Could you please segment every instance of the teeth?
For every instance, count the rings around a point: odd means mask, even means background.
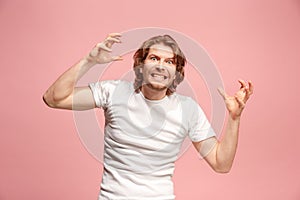
[[[151,74],[152,77],[166,79],[167,77],[167,76],[155,74]]]

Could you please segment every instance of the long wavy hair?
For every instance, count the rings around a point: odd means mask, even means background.
[[[186,59],[183,53],[179,47],[177,43],[171,36],[167,35],[162,35],[164,36],[156,36],[149,39],[145,41],[142,45],[135,53],[133,57],[134,61],[133,69],[135,73],[135,75],[134,88],[137,93],[140,92],[143,82],[143,75],[140,69],[143,67],[144,61],[148,55],[150,49],[152,45],[157,44],[163,44],[170,47],[172,50],[174,54],[174,58],[176,66],[176,73],[175,78],[172,83],[167,89],[166,95],[170,95],[174,93],[176,91],[176,87],[183,81],[184,77],[184,67],[186,63]]]

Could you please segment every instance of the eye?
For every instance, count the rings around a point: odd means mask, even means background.
[[[150,59],[150,60],[155,61],[157,61],[157,58],[155,56],[151,56]]]
[[[175,64],[174,63],[174,61],[173,60],[169,60],[165,62],[168,64],[171,65]]]

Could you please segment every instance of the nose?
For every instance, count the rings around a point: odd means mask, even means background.
[[[157,64],[156,69],[160,71],[164,71],[165,70],[163,64],[163,62],[161,61]]]
[[[165,71],[164,67],[162,66],[164,65],[157,65],[156,68],[156,70],[160,72]]]

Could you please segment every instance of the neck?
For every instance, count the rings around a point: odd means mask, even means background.
[[[162,90],[158,90],[148,87],[150,86],[144,85],[143,85],[141,89],[142,94],[143,92],[144,97],[150,100],[158,100],[163,99],[166,95],[166,93],[167,89]]]

